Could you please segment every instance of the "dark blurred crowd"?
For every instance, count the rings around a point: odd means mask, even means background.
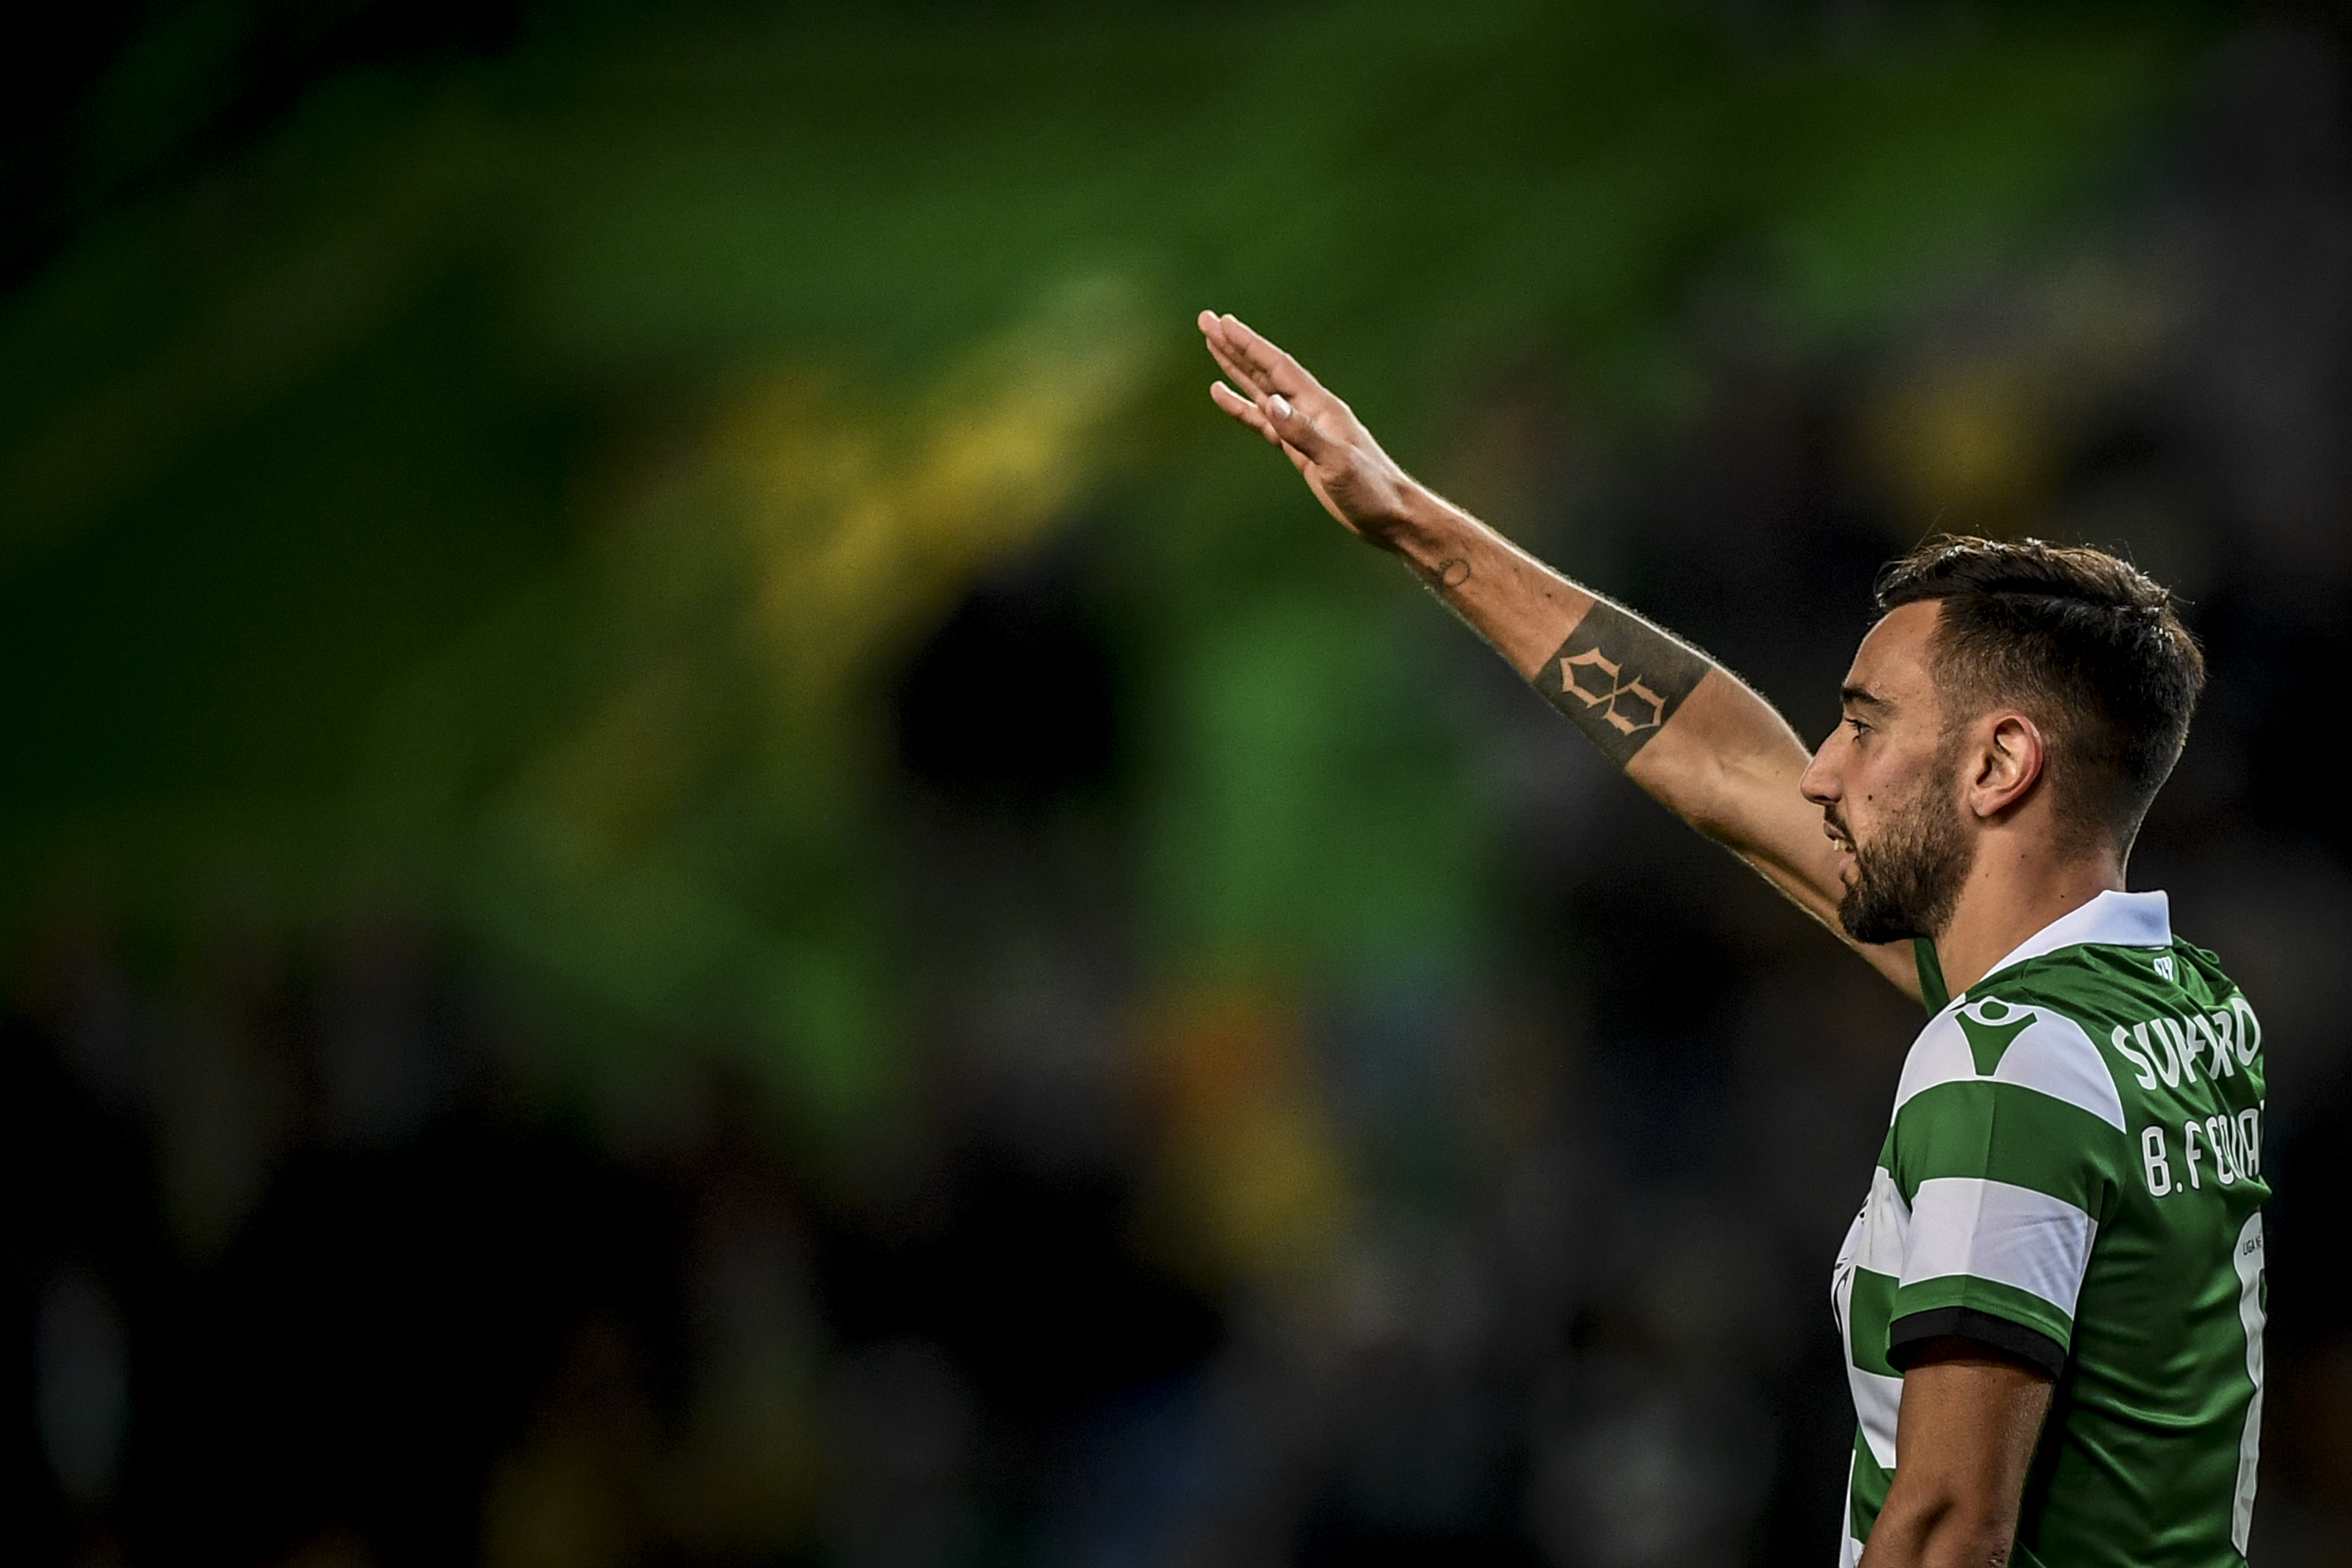
[[[1052,540],[995,562],[897,660],[885,706],[887,879],[912,1047],[887,1115],[811,1133],[728,1053],[666,1040],[598,1097],[547,1088],[549,1043],[581,1025],[425,902],[371,894],[295,921],[224,901],[200,939],[149,945],[135,910],[53,897],[16,937],[0,1043],[0,1316],[10,1336],[0,1527],[11,1562],[331,1564],[828,1563],[845,1568],[1326,1568],[1447,1562],[1621,1568],[1827,1561],[1853,1428],[1827,1303],[1830,1260],[1863,1190],[1915,1015],[1823,933],[1627,786],[1434,605],[1397,594],[1384,647],[1467,754],[1498,863],[1468,966],[1444,955],[1323,974],[1167,970],[1142,886],[1157,689],[1108,542],[1129,523],[1114,495]],[[1492,366],[1410,462],[1544,555],[1701,642],[1821,734],[1881,563],[1928,529],[2051,534],[2125,547],[2181,595],[2213,675],[2193,737],[2131,866],[2249,990],[2271,1051],[2273,1282],[2256,1560],[2271,1568],[2352,1561],[2352,1299],[2326,1163],[2352,1110],[2352,1036],[2326,998],[2352,922],[2352,844],[2331,727],[2352,628],[2352,48],[2319,22],[2233,23],[2097,233],[2006,264],[1893,331],[1843,344],[1798,340],[1737,291],[1693,299],[1684,322],[1703,375],[1671,429],[1627,435],[1550,356]],[[1393,831],[1447,835],[1403,801]],[[1298,500],[1296,526],[1356,548]]]

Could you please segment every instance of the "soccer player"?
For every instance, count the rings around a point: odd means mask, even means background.
[[[2262,1029],[2213,955],[2174,937],[2163,892],[2125,892],[2125,863],[2144,813],[2178,757],[2203,679],[2201,656],[2160,587],[2128,564],[2091,549],[1932,538],[1890,567],[1843,690],[1843,721],[1812,755],[1765,700],[1687,643],[1558,574],[1409,477],[1296,360],[1228,314],[1198,322],[1225,378],[1211,389],[1216,405],[1278,447],[1343,527],[1400,558],[1638,784],[1821,921],[1933,1015],[1908,1053],[1876,1170],[1834,1268],[1833,1300],[1857,1415],[1840,1561],[1873,1568],[2019,1563],[2152,1568],[2242,1563],[2253,1501],[2263,1384]]]

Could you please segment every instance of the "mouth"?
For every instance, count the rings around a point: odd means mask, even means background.
[[[1838,856],[1838,868],[1842,877],[1850,879],[1858,862],[1857,851],[1850,835],[1841,823],[1825,816],[1822,830]]]

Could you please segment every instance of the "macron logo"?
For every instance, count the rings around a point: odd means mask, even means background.
[[[2168,983],[2176,981],[2174,958],[2168,953],[2157,956],[2153,960],[2153,966],[2157,974]]]
[[[1955,1016],[1968,1043],[1978,1077],[1992,1077],[2011,1044],[2037,1018],[2032,1010],[2013,1007],[1996,998],[1987,998],[1964,1008]]]

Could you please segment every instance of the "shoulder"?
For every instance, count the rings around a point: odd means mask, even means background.
[[[2176,938],[2169,953],[2175,963],[2175,981],[2179,986],[2208,1005],[2242,1008],[2250,1005],[2238,984],[2228,975],[2216,953]]]
[[[2080,1005],[2021,972],[1958,997],[1929,1021],[1906,1058],[1896,1097],[1896,1116],[1916,1097],[1949,1083],[1983,1083],[2025,1090],[2070,1105],[2120,1131],[2125,1126],[2124,1106],[2114,1071],[2094,1038]]]

